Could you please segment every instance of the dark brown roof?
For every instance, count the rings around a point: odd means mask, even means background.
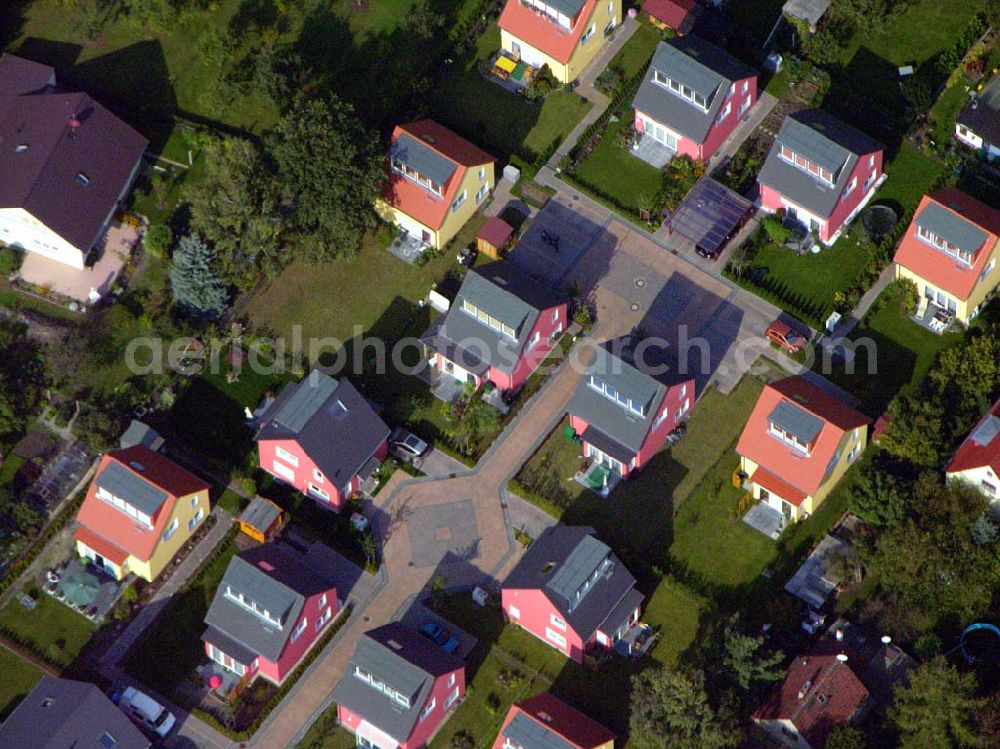
[[[51,230],[79,249],[87,252],[94,244],[149,143],[145,138],[85,93],[67,93],[45,88],[52,69],[5,54],[0,60],[0,162],[0,208],[23,208]],[[13,72],[13,86],[7,79],[7,72]]]

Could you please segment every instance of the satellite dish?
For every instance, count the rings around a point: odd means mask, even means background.
[[[843,653],[841,653],[836,656],[837,661],[841,663],[847,663],[849,659],[847,655]]]

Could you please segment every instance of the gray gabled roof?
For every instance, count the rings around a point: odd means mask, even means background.
[[[294,440],[335,485],[342,486],[358,472],[389,436],[390,431],[366,399],[345,379],[336,380],[316,370],[297,383],[289,383],[262,416],[256,440]]]
[[[4,749],[149,749],[150,742],[119,708],[94,684],[45,675],[0,726],[0,746]]]
[[[115,461],[110,461],[104,469],[97,476],[94,481],[97,486],[124,500],[149,517],[153,517],[166,501],[168,494]],[[136,470],[143,470],[141,466],[135,465]]]
[[[915,223],[920,226],[960,249],[970,253],[975,253],[983,246],[989,235],[979,227],[937,203],[932,201],[927,204],[915,217]]]
[[[203,638],[211,641],[212,632],[217,630],[249,651],[258,654],[273,662],[278,660],[308,597],[333,588],[333,583],[320,575],[312,568],[276,544],[265,544],[248,550],[233,557],[219,585],[204,621],[208,627]],[[257,603],[280,621],[280,626],[271,623],[228,597],[225,593],[228,587]],[[223,643],[216,643],[223,649]]]
[[[788,433],[794,435],[803,445],[810,445],[816,438],[825,425],[823,420],[790,401],[782,400],[775,407],[768,416],[770,421]]]
[[[502,735],[516,745],[525,749],[577,749],[576,746],[523,712],[518,712],[504,729]]]
[[[735,81],[755,76],[757,72],[740,62],[721,49],[695,36],[688,35],[659,43],[643,82],[633,101],[633,107],[666,126],[699,143],[703,142],[726,100],[729,87]],[[708,112],[703,111],[691,102],[678,96],[654,80],[656,70],[703,95],[708,103]]]
[[[608,342],[597,348],[594,360],[587,368],[585,375],[578,385],[567,407],[569,413],[583,419],[589,425],[630,450],[633,455],[642,445],[669,384],[674,384],[691,378],[675,374],[675,367],[670,367],[670,371],[656,376],[642,372],[635,365],[631,352],[635,342],[630,336]],[[589,384],[591,375],[643,406],[645,415],[641,417],[597,390]],[[645,352],[649,366],[658,363],[653,361],[654,351],[650,349]]]
[[[581,540],[546,583],[546,588],[553,594],[562,596],[572,608],[576,596],[609,558],[611,552],[608,546],[590,534]]]
[[[529,547],[524,556],[503,583],[503,589],[538,590],[544,592],[549,600],[578,635],[586,642],[607,621],[613,630],[622,623],[613,618],[619,614],[622,601],[638,601],[628,612],[634,611],[643,598],[635,589],[635,579],[607,546],[593,537],[594,529],[586,526],[568,526],[559,524],[548,529]],[[555,592],[550,585],[555,581],[561,591],[569,590],[563,583],[570,579],[579,580],[582,570],[588,567],[602,548],[608,552],[599,560],[610,562],[574,607],[562,592]],[[564,577],[563,569],[568,566],[570,570]]]
[[[882,150],[881,144],[863,133],[820,110],[807,110],[785,118],[767,158],[758,176],[758,182],[771,188],[808,211],[822,217],[828,217],[836,205],[860,157]],[[781,145],[786,145],[794,151],[830,170],[834,179],[833,187],[783,159],[779,156]]]
[[[261,497],[257,496],[250,503],[239,517],[240,521],[254,528],[264,531],[270,528],[282,511],[273,503]]]
[[[958,123],[967,127],[984,140],[987,144],[1000,145],[1000,75],[995,75],[975,97],[962,111],[957,119]]]
[[[446,158],[418,140],[405,133],[399,135],[390,147],[390,155],[393,160],[398,160],[439,185],[444,185],[456,171],[456,165]]]
[[[332,694],[333,702],[346,708],[402,744],[409,738],[437,677],[461,668],[464,664],[456,656],[447,654],[437,646],[413,630],[395,621],[360,635],[356,648],[346,672]],[[406,709],[377,689],[355,676],[355,667],[377,678],[398,692],[409,698],[410,708]]]
[[[432,348],[476,374],[483,374],[492,366],[507,374],[514,370],[540,313],[563,302],[563,297],[527,274],[509,261],[501,260],[469,270],[447,314],[436,321],[423,336]],[[515,330],[515,339],[505,336],[463,310],[465,300]]]

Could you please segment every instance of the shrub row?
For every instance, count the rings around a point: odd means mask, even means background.
[[[37,643],[3,626],[0,630],[0,645],[33,664],[42,670],[53,675],[61,674],[66,665],[53,661],[46,651],[39,647]]]
[[[296,669],[291,678],[287,679],[264,706],[247,728],[238,730],[226,726],[212,714],[200,708],[193,708],[190,713],[234,741],[246,741],[252,738],[270,714],[287,695],[309,667],[319,656],[352,615],[348,607],[332,625],[330,629],[312,649]]]

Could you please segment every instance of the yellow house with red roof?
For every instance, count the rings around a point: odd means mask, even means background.
[[[488,196],[495,186],[495,158],[431,119],[396,126],[391,139],[388,159],[389,177],[383,196],[376,202],[376,211],[384,220],[395,225],[427,246],[438,249],[448,244]]]
[[[119,580],[131,573],[150,582],[159,576],[176,554],[200,526],[209,513],[209,484],[142,444],[110,452],[103,457],[77,516],[78,528],[75,535],[77,553]]]
[[[811,515],[866,447],[869,418],[797,375],[769,384],[764,388],[739,439],[736,450],[740,458],[740,469],[754,498],[780,512],[787,521],[795,522]]]
[[[557,80],[568,83],[578,78],[585,68],[597,55],[607,41],[610,33],[622,20],[622,0],[508,0],[498,22],[501,33],[501,47],[509,55],[535,68],[547,65]]]

